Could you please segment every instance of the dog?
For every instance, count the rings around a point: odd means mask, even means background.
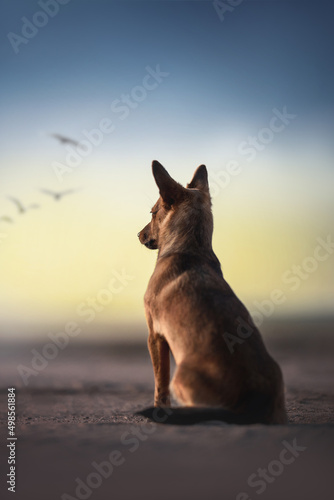
[[[279,366],[268,353],[259,332],[246,308],[224,279],[220,264],[212,248],[213,220],[207,170],[204,164],[198,167],[186,188],[175,181],[158,161],[153,161],[152,166],[153,175],[161,196],[151,210],[152,219],[138,234],[140,243],[153,250],[158,250],[158,258],[144,298],[145,312],[149,332],[148,346],[153,366],[155,382],[154,406],[138,413],[154,420],[154,411],[164,408],[166,413],[165,422],[183,424],[199,422],[205,420],[221,420],[229,423],[246,424],[256,423],[269,424],[287,424],[287,417],[285,409],[283,377]],[[170,384],[170,351],[175,359],[176,368]],[[170,409],[170,393],[181,407]]]

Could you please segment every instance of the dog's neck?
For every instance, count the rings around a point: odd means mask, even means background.
[[[159,239],[159,248],[158,259],[172,253],[204,255],[207,258],[211,256],[216,259],[212,246],[213,221],[211,211],[198,211],[197,214],[192,213],[191,219],[185,210],[182,214],[174,218],[172,213],[166,220],[163,225]]]

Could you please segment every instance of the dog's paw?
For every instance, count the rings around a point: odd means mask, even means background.
[[[165,398],[167,399],[163,399],[155,400],[154,403],[154,407],[160,408],[167,407],[167,408],[171,406],[170,399],[168,398],[169,399]]]
[[[169,393],[167,394],[157,394],[154,399],[154,406],[157,407],[169,407],[171,403],[170,402],[170,397]]]

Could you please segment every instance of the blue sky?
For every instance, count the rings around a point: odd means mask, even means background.
[[[210,1],[99,1],[71,0],[68,4],[60,6],[59,13],[26,44],[20,44],[17,56],[5,36],[8,31],[20,34],[23,15],[30,19],[40,8],[35,1],[4,2],[1,28],[4,42],[2,46],[3,130],[7,149],[13,148],[18,134],[22,134],[23,144],[35,146],[36,131],[58,129],[78,134],[86,125],[93,127],[98,117],[108,114],[111,101],[141,82],[146,66],[159,64],[163,70],[170,73],[167,86],[145,104],[145,124],[141,112],[131,123],[134,138],[128,133],[126,140],[141,141],[149,132],[154,138],[166,133],[166,140],[177,141],[180,134],[191,140],[197,138],[204,140],[239,124],[245,129],[261,127],[272,107],[285,105],[301,117],[295,131],[308,129],[322,141],[330,143],[333,124],[333,38],[331,21],[333,8],[329,2],[244,1],[221,22]],[[26,131],[27,119],[30,123],[30,135]]]

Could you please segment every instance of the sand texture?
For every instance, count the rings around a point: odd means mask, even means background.
[[[334,357],[331,337],[319,338],[314,343],[301,338],[298,332],[293,340],[268,338],[269,349],[282,366],[286,385],[286,396],[289,425],[268,427],[260,425],[238,426],[214,422],[192,426],[169,426],[161,424],[148,424],[145,419],[134,415],[136,410],[152,404],[153,388],[152,367],[144,345],[103,346],[73,345],[63,351],[25,387],[17,371],[17,364],[29,365],[30,349],[37,346],[7,346],[1,353],[1,471],[7,471],[6,428],[6,408],[7,386],[14,386],[17,390],[17,493],[7,492],[3,473],[0,478],[1,498],[14,498],[18,500],[50,500],[74,498],[129,500],[205,499],[216,500],[245,499],[278,500],[290,499],[311,500],[328,500],[334,498]],[[97,468],[104,461],[104,476]],[[290,446],[296,451],[281,453]],[[265,478],[258,477],[265,468]]]

